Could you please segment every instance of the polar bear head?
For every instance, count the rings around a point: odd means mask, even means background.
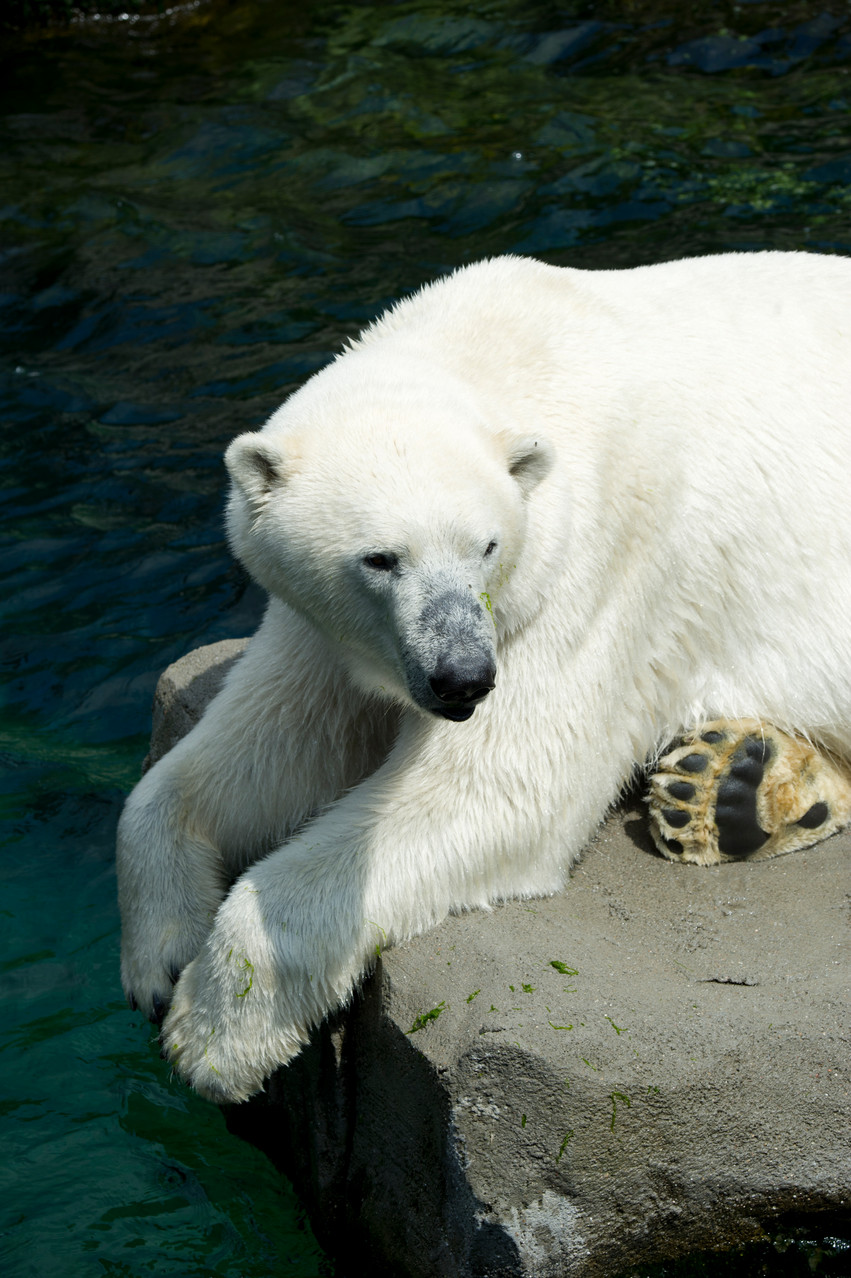
[[[511,620],[511,582],[524,555],[530,498],[553,464],[552,451],[544,439],[489,422],[468,385],[418,359],[388,362],[380,353],[349,351],[290,398],[261,431],[238,436],[225,455],[232,483],[227,528],[233,551],[260,584],[307,619],[337,648],[351,676],[360,687],[451,720],[467,720],[496,683],[498,635]]]

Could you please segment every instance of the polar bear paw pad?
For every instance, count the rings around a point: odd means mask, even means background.
[[[674,749],[660,759],[657,770],[650,778],[649,806],[651,835],[659,851],[668,859],[708,865],[730,860],[760,859],[805,848],[831,835],[851,820],[851,769],[802,739],[755,721],[721,721],[684,735]]]

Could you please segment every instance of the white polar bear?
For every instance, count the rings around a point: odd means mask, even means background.
[[[131,1000],[157,1019],[174,993],[161,1041],[180,1074],[211,1099],[243,1100],[296,1052],[329,1009],[345,1001],[378,948],[432,927],[450,911],[555,891],[630,775],[686,724],[745,717],[803,735],[848,758],[851,748],[851,263],[835,257],[763,252],[690,260],[623,271],[584,272],[509,256],[469,266],[400,303],[284,404],[261,431],[236,438],[226,454],[232,485],[228,520],[233,550],[271,597],[263,624],[198,726],[145,776],[127,803],[118,834],[124,984]],[[808,808],[810,842],[830,828],[817,804]]]

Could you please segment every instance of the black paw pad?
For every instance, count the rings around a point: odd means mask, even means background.
[[[693,799],[696,793],[696,787],[690,783],[682,781],[675,781],[667,784],[667,790],[672,798],[683,801],[688,801]]]
[[[718,847],[723,854],[735,857],[745,857],[757,851],[770,837],[759,825],[757,810],[757,793],[764,776],[764,766],[771,755],[771,747],[760,738],[748,736],[734,753],[729,770],[718,786],[715,815],[719,835]]]
[[[829,815],[829,807],[824,801],[815,803],[796,823],[796,824],[806,829],[813,829],[817,828],[825,822]]]
[[[755,760],[763,764],[769,762],[773,754],[772,746],[768,741],[761,737],[749,735],[744,740],[740,749],[744,749],[749,759]],[[734,759],[739,755],[737,750]]]
[[[709,760],[708,756],[698,753],[694,753],[688,755],[679,761],[679,767],[688,772],[695,773],[702,772],[708,766]]]
[[[662,815],[669,827],[676,828],[682,828],[689,824],[691,820],[691,814],[687,811],[671,809],[662,809]]]
[[[701,740],[709,744],[716,744],[726,739],[726,734],[722,732],[714,730],[711,730],[701,734]]]

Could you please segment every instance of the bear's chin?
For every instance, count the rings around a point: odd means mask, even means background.
[[[447,707],[438,709],[434,711],[435,714],[455,722],[462,722],[471,718],[476,707],[474,706],[453,708]]]

